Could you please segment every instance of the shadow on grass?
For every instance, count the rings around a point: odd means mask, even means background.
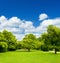
[[[60,55],[60,52],[57,52],[57,54],[55,54],[54,50],[53,52],[51,51],[46,51],[48,52],[44,51],[42,52],[45,54],[54,55]]]
[[[35,50],[30,50],[30,51],[22,49],[18,50],[15,51],[19,52],[35,52]]]

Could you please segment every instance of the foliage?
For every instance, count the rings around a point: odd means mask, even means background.
[[[15,51],[17,48],[15,43],[10,43],[8,49],[10,51]]]
[[[29,34],[25,35],[26,36],[22,39],[28,39],[35,40],[36,38],[36,36],[32,34]]]
[[[0,42],[3,41],[4,43],[5,39],[3,34],[1,33],[3,32],[0,32]]]
[[[16,40],[17,42],[16,37],[11,33],[13,32],[7,32],[9,31],[5,30],[1,33],[3,33],[5,40],[5,41],[8,45],[8,50],[16,50]]]
[[[7,43],[3,42],[0,42],[0,52],[6,52],[8,48],[8,47]]]
[[[26,35],[22,41],[22,43],[21,43],[23,48],[28,49],[29,52],[30,50],[30,49],[34,48],[34,44],[35,45],[34,41],[36,38],[33,34],[30,34]]]
[[[28,49],[29,52],[31,48],[32,49],[34,45],[33,41],[30,39],[24,39],[22,42],[22,48]]]
[[[21,49],[22,47],[21,41],[17,41],[17,49]]]
[[[37,38],[36,37],[35,35],[31,34],[29,34],[25,35],[25,36],[22,41],[17,41],[16,37],[13,35],[13,33],[6,30],[4,30],[1,32],[0,33],[0,45],[1,43],[0,47],[0,51],[4,50],[5,52],[7,49],[8,48],[8,50],[13,51],[17,49],[19,49],[23,48],[28,50],[29,52],[31,48],[32,49],[35,49],[40,50],[40,49],[44,51],[46,51],[55,49],[55,53],[58,51],[60,51],[60,28],[57,27],[52,25],[49,25],[47,28],[47,32],[42,34],[41,37]],[[7,45],[4,49],[3,47],[4,43],[6,45]],[[9,47],[7,47],[7,46],[8,46]]]
[[[55,50],[55,55],[57,51],[57,47],[58,49],[60,46],[60,28],[56,27],[57,26],[50,25],[49,27],[48,25],[47,32],[47,33],[42,34],[42,38],[45,44],[45,45],[49,45],[49,47],[53,47]]]
[[[37,38],[34,42],[35,44],[34,50],[35,49],[40,50],[41,49],[41,45],[43,45],[43,42],[38,40]]]
[[[45,45],[41,45],[41,50],[44,51],[49,51],[49,47]]]

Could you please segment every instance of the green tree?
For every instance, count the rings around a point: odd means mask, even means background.
[[[57,53],[57,49],[60,48],[60,28],[57,27],[52,25],[49,25],[47,29],[47,33],[42,34],[42,38],[45,44],[46,45],[50,47],[53,47],[55,50],[55,55]]]
[[[0,52],[6,52],[8,48],[8,46],[6,42],[0,42]]]
[[[21,41],[17,41],[17,49],[21,49],[22,47]]]
[[[34,49],[40,50],[41,49],[41,45],[43,45],[43,42],[38,40],[38,39],[37,37],[35,41],[34,39],[35,46],[34,44]]]
[[[29,34],[25,35],[26,36],[22,39],[26,39],[27,38],[32,40],[36,40],[36,36],[32,34]]]
[[[13,32],[7,32],[9,31],[5,30],[1,33],[4,35],[5,41],[8,45],[8,50],[13,50],[11,49],[15,50],[16,48],[16,44],[17,40],[16,37],[11,33]]]
[[[2,32],[0,32],[0,42],[3,41],[5,41],[4,34],[3,36]]]
[[[22,44],[23,48],[29,49],[27,50],[30,51],[30,49],[34,48],[34,43],[35,45],[34,40],[36,39],[35,35],[31,34],[28,34],[27,36],[26,34],[22,41]]]

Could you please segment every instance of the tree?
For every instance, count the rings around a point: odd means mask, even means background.
[[[3,41],[4,43],[5,39],[3,34],[1,33],[3,32],[0,32],[0,42]]]
[[[22,44],[23,48],[24,48],[28,49],[29,52],[31,48],[32,49],[34,46],[34,40],[36,39],[35,35],[31,34],[28,34],[27,36],[26,34],[22,41]]]
[[[6,42],[0,42],[0,52],[6,52],[8,48],[8,46]]]
[[[22,39],[26,39],[27,38],[32,40],[36,40],[36,36],[32,34],[29,34],[25,35],[26,36]]]
[[[22,47],[21,41],[17,41],[17,49],[21,49]]]
[[[16,38],[12,33],[7,31],[8,30],[4,30],[2,33],[4,35],[5,41],[8,45],[8,50],[13,50],[11,49],[16,50],[16,43],[17,39]]]
[[[47,29],[47,33],[42,34],[42,36],[41,36],[45,44],[46,45],[50,47],[53,47],[55,50],[55,55],[57,52],[57,50],[60,46],[60,28],[57,27],[52,25],[49,25]]]
[[[49,44],[48,34],[47,33],[43,33],[41,39],[42,37],[42,41],[45,43],[41,46],[41,50],[44,51],[49,51],[49,47],[48,49],[50,42]]]
[[[34,49],[39,50],[41,49],[41,45],[43,45],[43,42],[38,40],[38,39],[37,37],[35,41],[34,39],[34,45],[35,43],[34,48]]]
[[[14,43],[10,43],[8,49],[10,51],[15,51],[17,49],[17,45]]]

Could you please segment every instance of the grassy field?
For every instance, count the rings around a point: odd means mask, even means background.
[[[16,51],[12,52],[0,53],[0,63],[60,63],[60,53],[57,54],[44,52],[40,51],[36,51],[28,52],[19,51]]]

